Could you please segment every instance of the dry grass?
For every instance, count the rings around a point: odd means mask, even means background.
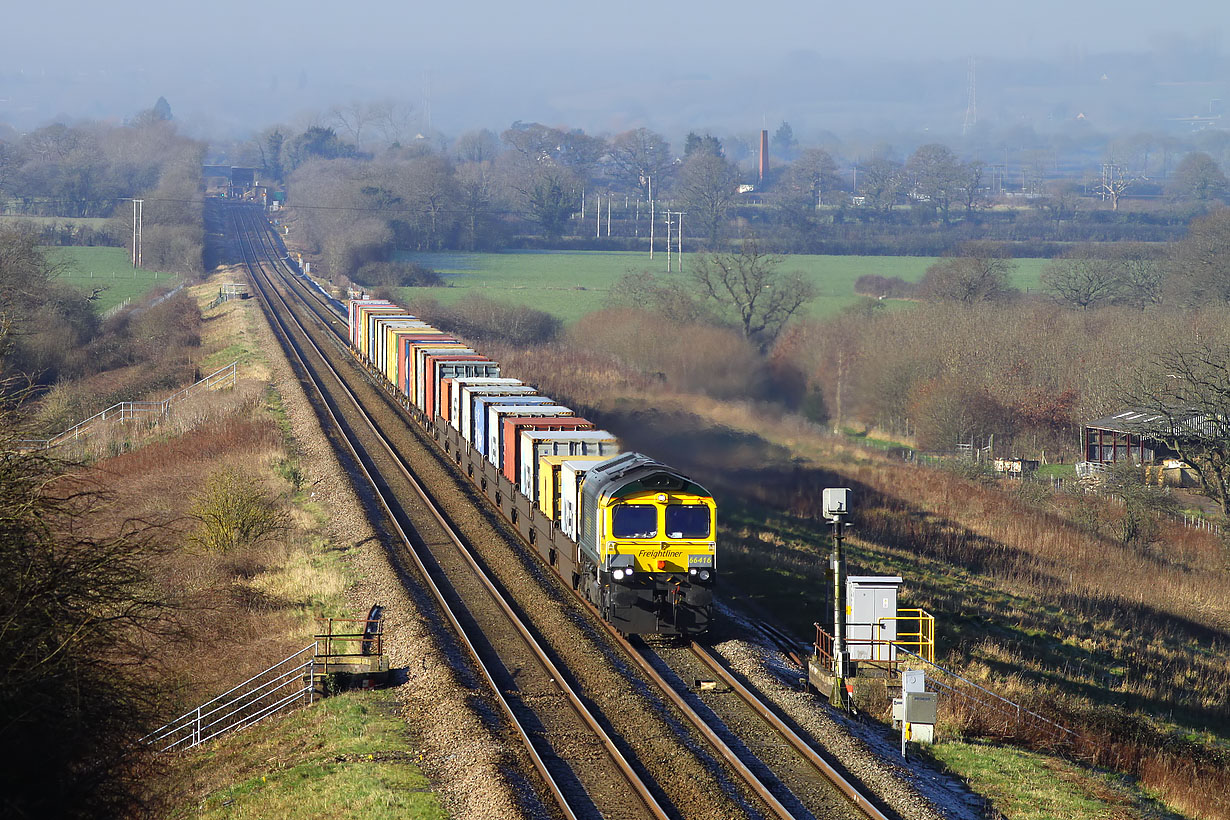
[[[177,679],[163,683],[186,705],[208,698],[309,643],[315,631],[314,615],[344,615],[342,594],[345,587],[342,551],[330,550],[322,535],[324,521],[302,498],[295,480],[295,455],[278,412],[279,398],[270,392],[268,366],[256,335],[259,313],[254,300],[228,302],[204,315],[200,370],[209,371],[231,361],[240,360],[238,387],[201,393],[175,405],[170,415],[155,422],[131,422],[107,427],[65,451],[92,464],[89,469],[114,491],[113,503],[94,523],[103,530],[119,527],[129,518],[157,522],[168,550],[151,569],[156,583],[180,607],[188,643],[164,648]],[[199,525],[190,515],[212,477],[230,471],[257,486],[291,525],[272,538],[222,554],[203,549],[196,538]],[[147,376],[171,380],[169,392],[184,385],[184,377],[147,363]],[[192,289],[202,307],[218,292],[215,284]],[[231,282],[232,274],[214,278]]]
[[[541,349],[494,351],[508,374],[524,378],[617,433],[629,448],[641,449],[685,469],[718,493],[725,523],[724,564],[750,597],[802,632],[826,611],[823,596],[828,540],[818,509],[824,486],[851,486],[859,500],[850,557],[857,571],[904,575],[909,606],[922,606],[937,615],[942,662],[1006,695],[1080,730],[1083,739],[1070,752],[1091,763],[1130,773],[1177,808],[1202,818],[1230,818],[1230,664],[1230,588],[1225,583],[1228,547],[1206,533],[1161,521],[1156,543],[1130,546],[1105,535],[1122,510],[1100,499],[970,480],[946,471],[903,464],[833,437],[799,419],[753,402],[727,402],[676,392],[670,386],[627,371],[609,357]],[[943,717],[950,731],[1046,745],[1046,735],[1022,733],[965,708],[951,707]]]

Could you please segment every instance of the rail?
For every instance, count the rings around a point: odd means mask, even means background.
[[[153,745],[163,752],[193,748],[224,733],[251,725],[266,717],[301,703],[311,704],[315,699],[316,644],[312,644],[227,691],[176,718],[143,738],[143,742]]]
[[[234,387],[237,382],[237,360],[161,401],[136,401],[120,402],[47,439],[24,440],[19,443],[30,449],[47,449],[77,440],[90,433],[92,428],[104,422],[121,422],[144,418],[159,418],[168,414],[173,405],[204,389],[218,389],[222,387]]]

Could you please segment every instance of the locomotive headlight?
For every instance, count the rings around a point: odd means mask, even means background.
[[[626,574],[627,574],[625,570],[621,568],[617,568],[612,573],[613,577],[616,581],[620,581],[624,579]]]
[[[689,571],[689,575],[693,575],[693,576],[697,575],[698,572],[696,568],[690,568]]]
[[[709,580],[711,574],[708,569],[702,569],[698,571],[698,576],[701,581],[705,581]]]

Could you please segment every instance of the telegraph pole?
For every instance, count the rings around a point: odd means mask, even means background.
[[[668,269],[668,273],[672,271],[671,260],[671,228],[672,224],[671,220],[672,212],[667,209],[665,222],[667,230],[666,243]]]
[[[650,216],[649,220],[650,230],[650,242],[649,257],[652,261],[654,252],[654,202],[652,192],[652,175],[648,175],[648,190],[650,209]]]
[[[141,249],[143,214],[143,199],[133,199],[133,223],[132,252],[131,256],[133,268],[138,268],[141,264]]]

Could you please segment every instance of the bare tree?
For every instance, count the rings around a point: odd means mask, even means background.
[[[155,592],[148,566],[157,549],[154,528],[145,522],[127,521],[115,533],[103,534],[98,522],[115,502],[98,482],[84,476],[84,466],[60,462],[43,451],[30,451],[17,442],[20,418],[8,401],[0,411],[0,518],[0,640],[0,744],[21,752],[6,757],[0,813],[8,817],[54,816],[84,818],[139,816],[142,806],[141,762],[148,752],[138,740],[166,704],[156,682],[162,673],[150,649],[175,637],[169,603]],[[14,396],[12,372],[0,371],[0,395]],[[0,328],[0,349],[6,344],[5,333]]]
[[[980,160],[974,160],[961,165],[957,176],[956,189],[960,195],[960,201],[965,207],[966,212],[970,213],[982,200],[982,185],[985,163]]]
[[[1120,200],[1134,184],[1147,178],[1142,175],[1135,174],[1129,171],[1121,164],[1113,160],[1104,163],[1101,182],[1097,189],[1102,196],[1103,200],[1111,202],[1112,211],[1117,211]]]
[[[875,157],[858,165],[858,190],[854,192],[863,196],[867,205],[877,210],[890,211],[896,203],[905,188],[906,180],[903,166],[899,163],[884,157]]]
[[[658,190],[664,190],[667,176],[671,169],[673,160],[669,144],[663,136],[646,128],[639,128],[618,134],[611,142],[610,149],[611,174],[622,183],[648,197],[649,179],[653,179]]]
[[[368,119],[372,127],[380,136],[382,142],[388,146],[405,143],[413,134],[418,117],[412,105],[394,100],[384,100],[369,104]]]
[[[1184,306],[1198,306],[1211,303],[1230,304],[1230,209],[1224,208],[1191,222],[1186,236],[1174,244],[1170,256],[1166,288],[1170,298]]]
[[[961,165],[951,150],[942,144],[932,143],[920,147],[910,156],[905,169],[912,184],[910,197],[929,202],[940,212],[944,224],[948,224],[952,200],[959,194]]]
[[[943,259],[929,267],[919,285],[919,294],[924,298],[940,301],[952,301],[968,304],[1004,299],[1014,292],[1010,285],[1009,277],[1015,266],[1014,262],[999,249],[982,243],[972,243],[962,247],[962,255]]]
[[[1130,404],[1152,412],[1157,417],[1148,432],[1174,452],[1195,470],[1205,492],[1220,504],[1224,514],[1230,515],[1230,345],[1197,336],[1191,342],[1158,355],[1147,372],[1125,390],[1124,398]]]
[[[1205,152],[1193,152],[1186,155],[1180,162],[1167,186],[1167,192],[1176,199],[1203,202],[1225,199],[1230,190],[1230,183],[1215,160]]]
[[[459,216],[462,227],[463,247],[468,250],[476,250],[483,242],[485,223],[491,219],[491,212],[496,196],[496,188],[491,161],[465,162],[458,166],[456,173],[458,190]]]
[[[825,193],[834,191],[837,187],[836,165],[830,154],[823,149],[811,148],[803,151],[797,160],[790,165],[785,175],[784,186],[788,192],[804,196],[808,205],[816,207],[823,201]]]
[[[500,151],[499,140],[496,134],[488,129],[467,132],[458,137],[453,148],[453,152],[459,161],[467,163],[480,163],[493,161]]]
[[[354,144],[359,146],[363,145],[364,132],[373,118],[370,105],[363,102],[355,101],[348,104],[335,106],[329,111],[331,123],[339,128],[349,135]]]
[[[699,151],[688,158],[681,170],[675,192],[683,201],[691,223],[697,226],[699,233],[707,238],[710,248],[715,247],[719,241],[729,205],[738,193],[739,176],[737,168],[723,157]]]
[[[1108,303],[1121,293],[1122,283],[1115,265],[1109,260],[1096,257],[1090,248],[1083,248],[1050,262],[1041,275],[1042,284],[1060,301],[1082,310]]]
[[[778,269],[782,258],[762,251],[754,237],[743,240],[740,253],[702,254],[693,264],[690,274],[705,296],[713,300],[723,309],[734,313],[744,337],[757,343],[762,352],[768,351],[785,325],[816,293],[814,285],[797,273],[782,273]]]
[[[1120,298],[1125,303],[1141,309],[1160,304],[1162,297],[1162,289],[1165,278],[1165,267],[1151,248],[1129,245],[1119,250],[1112,261],[1120,284]]]

